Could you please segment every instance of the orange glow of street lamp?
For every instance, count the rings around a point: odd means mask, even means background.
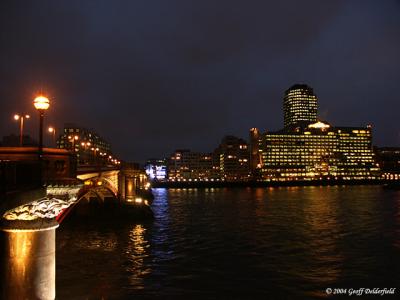
[[[26,114],[27,115],[23,115],[15,114],[14,116],[14,120],[19,120],[25,118],[25,119],[29,119],[30,117],[30,115]]]
[[[44,115],[45,111],[49,108],[50,104],[50,102],[48,98],[41,95],[39,95],[34,99],[33,104],[36,110],[38,111],[39,115],[39,139],[38,154],[38,158],[40,166],[40,182],[43,183],[43,131]]]
[[[20,121],[20,147],[24,146],[23,145],[23,135],[24,119],[28,119],[31,117],[27,114],[23,114],[19,115],[20,114],[15,114],[14,116],[14,120],[19,121]]]
[[[56,130],[55,128],[51,126],[51,127],[48,128],[48,131],[51,135],[52,133],[53,141],[53,142],[56,146]]]
[[[40,95],[41,96],[37,96],[34,100],[34,107],[38,110],[47,110],[49,108],[50,104],[49,99],[47,97]]]
[[[68,136],[69,141],[72,143],[72,150],[73,152],[78,151],[75,148],[76,142],[79,138],[79,136],[77,135],[73,135],[75,136]]]
[[[43,149],[43,125],[44,115],[45,111],[49,108],[50,104],[50,102],[48,98],[42,95],[40,95],[35,98],[33,102],[34,106],[37,110],[39,113],[39,146],[38,150],[39,156],[39,160],[42,161]]]

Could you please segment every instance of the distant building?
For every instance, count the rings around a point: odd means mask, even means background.
[[[222,139],[218,152],[220,157],[220,173],[223,179],[227,181],[240,181],[249,180],[250,174],[250,161],[249,163],[250,155],[248,145],[246,141],[240,138],[232,136],[227,136]]]
[[[115,158],[112,156],[110,144],[93,131],[73,124],[65,124],[64,130],[57,140],[57,144],[59,148],[69,150],[75,153],[78,159],[78,163],[82,165],[87,164],[110,163],[115,162]]]
[[[213,155],[210,153],[204,153],[194,152],[188,149],[178,149],[172,154],[170,156],[168,164],[168,179],[171,180],[201,180],[199,181],[215,179],[219,178],[219,173],[213,167]]]
[[[335,179],[353,180],[354,179],[375,179],[379,177],[379,169],[375,163],[374,154],[372,150],[372,136],[370,127],[332,127],[328,124],[320,122],[311,124],[306,128],[297,130],[292,132],[275,132],[265,133],[262,138],[263,151],[262,156],[263,165],[262,170],[263,179],[283,181],[302,180]]]
[[[12,135],[4,136],[0,144],[1,146],[6,147],[16,147],[20,146],[20,136],[18,135],[10,134]],[[22,144],[22,146],[27,147],[36,147],[38,146],[38,142],[33,139],[28,135],[23,135]]]
[[[167,176],[167,164],[165,159],[151,159],[146,162],[145,169],[147,175],[151,182],[152,181],[164,181],[168,179]]]
[[[283,105],[284,115],[284,125],[285,129],[288,129],[296,127],[303,127],[308,125],[308,124],[317,122],[317,111],[318,109],[317,98],[312,88],[306,85],[302,84],[297,84],[289,88],[285,93]]]
[[[311,88],[305,85],[295,85],[286,91],[283,105],[284,115],[284,127],[281,131],[264,133],[259,140],[259,145],[262,155],[262,163],[261,176],[263,180],[270,181],[317,180],[327,179],[358,180],[379,178],[379,168],[375,161],[375,155],[372,149],[372,137],[371,126],[363,127],[334,127],[326,122],[317,121],[317,99]]]
[[[250,172],[251,174],[254,178],[258,176],[262,165],[262,159],[260,146],[259,141],[261,137],[260,131],[256,128],[251,128],[250,131],[250,144],[249,142],[250,150]]]
[[[217,181],[221,180],[232,181],[238,181],[249,180],[249,151],[247,141],[233,136],[225,136],[218,148],[211,153],[201,153],[192,151],[188,149],[180,149],[171,154],[168,163],[168,180],[175,181]]]
[[[377,163],[378,163],[382,173],[382,178],[388,180],[400,180],[400,147],[377,147],[373,150],[375,151]]]

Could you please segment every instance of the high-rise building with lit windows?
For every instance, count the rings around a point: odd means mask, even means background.
[[[375,158],[372,146],[372,129],[370,125],[363,127],[333,127],[328,122],[317,121],[317,99],[311,88],[305,85],[295,85],[286,91],[284,101],[284,129],[276,132],[267,132],[261,135],[259,142],[259,148],[261,152],[261,178],[266,181],[327,180],[354,180],[377,179],[380,175],[380,170]]]
[[[296,127],[302,127],[306,126],[311,123],[315,123],[317,120],[317,111],[318,109],[317,98],[312,88],[306,85],[302,84],[297,84],[289,88],[285,93],[283,105],[284,115],[284,125],[285,129],[288,129]]]

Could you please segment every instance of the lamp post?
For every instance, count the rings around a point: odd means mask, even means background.
[[[78,135],[73,135],[75,136],[68,136],[68,138],[72,145],[72,151],[75,155],[76,150],[75,152],[76,148],[75,150],[76,146],[76,141],[78,141],[79,137]]]
[[[84,147],[85,151],[87,151],[88,147],[92,144],[89,142],[83,142],[82,141],[81,146]]]
[[[55,145],[55,147],[57,147],[56,140],[56,131],[55,127],[49,127],[48,130],[48,132],[52,134],[53,142]]]
[[[83,142],[82,141],[81,146],[84,147],[83,155],[81,156],[83,156],[82,163],[85,164],[89,164],[90,162],[90,152],[88,151],[88,147],[92,146],[90,142]]]
[[[99,150],[99,148],[95,147],[97,148],[91,148],[91,149],[94,153],[94,164],[98,163],[97,162],[97,153]]]
[[[39,175],[40,183],[43,184],[43,167],[42,163],[43,157],[43,125],[44,115],[45,111],[50,107],[49,99],[43,96],[39,96],[34,99],[34,106],[37,110],[39,113],[39,145],[38,150],[39,170],[40,174]]]
[[[23,133],[24,119],[28,119],[31,117],[27,114],[23,114],[19,115],[20,114],[16,114],[15,113],[14,118],[17,122],[19,119],[20,123],[20,147],[24,146],[23,145]]]

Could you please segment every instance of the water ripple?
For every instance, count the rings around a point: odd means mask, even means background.
[[[398,285],[400,278],[397,271],[400,264],[400,193],[373,186],[357,187],[339,187],[308,187],[233,189],[156,189],[153,206],[155,221],[141,224],[129,224],[122,228],[104,228],[99,225],[97,229],[73,228],[66,227],[59,230],[57,240],[57,291],[59,299],[83,298],[150,299],[251,299],[270,298],[279,299],[326,298],[325,289],[329,287],[373,287],[378,286],[393,287]]]

